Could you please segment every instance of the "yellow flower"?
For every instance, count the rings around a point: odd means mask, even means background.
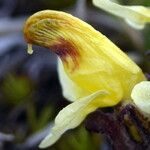
[[[74,128],[80,124],[85,118],[88,114],[99,108],[117,105],[121,100],[127,101],[126,102],[131,100],[131,92],[134,86],[141,81],[145,80],[145,77],[139,67],[124,53],[116,46],[106,37],[96,30],[91,26],[75,17],[69,14],[62,12],[57,11],[45,10],[37,13],[30,17],[26,22],[24,28],[24,35],[26,40],[29,45],[29,49],[31,50],[31,44],[34,44],[46,47],[58,55],[59,58],[58,63],[58,68],[59,76],[62,87],[64,97],[73,102],[62,110],[60,111],[55,120],[54,126],[51,130],[49,135],[44,139],[40,145],[41,149],[42,148],[49,146],[55,143],[66,130]]]
[[[124,19],[128,24],[137,29],[143,29],[146,23],[150,23],[150,8],[147,8],[143,6],[124,6],[111,1],[112,0],[93,0],[93,4],[98,7],[108,12]]]
[[[148,81],[145,81],[141,82],[136,85],[135,86],[132,91],[131,96],[133,100],[137,107],[149,117],[150,113],[150,82]]]

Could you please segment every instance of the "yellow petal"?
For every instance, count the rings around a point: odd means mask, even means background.
[[[62,88],[63,96],[70,101],[74,101],[87,95],[88,95],[90,94],[75,84],[68,76],[65,72],[62,61],[59,58],[58,60],[58,72],[59,78]]]
[[[130,99],[131,91],[135,84],[141,81],[146,80],[140,68],[124,53],[116,46],[106,37],[96,30],[91,26],[75,17],[69,14],[63,12],[47,10],[36,13],[26,21],[24,28],[24,33],[27,43],[36,44],[48,48],[57,54],[62,61],[64,71],[67,77],[71,80],[73,84],[77,87],[75,92],[70,93],[75,95],[68,99],[75,100],[76,97],[83,97],[104,89],[110,93],[108,97],[103,101],[97,98],[97,103],[95,103],[97,107],[103,107],[116,105],[118,103],[123,99]],[[68,97],[66,93],[66,97]]]
[[[134,102],[141,111],[146,113],[149,114],[150,114],[150,81],[144,81],[142,82],[138,83],[140,84],[135,85],[135,87],[133,88],[131,96]]]
[[[98,7],[110,13],[119,17],[123,18],[128,24],[137,29],[143,29],[146,24],[146,23],[150,23],[150,8],[148,8],[141,6],[124,6],[113,2],[109,0],[93,0],[93,4]]]
[[[76,127],[85,119],[86,115],[95,110],[97,108],[95,107],[89,106],[91,105],[89,104],[97,98],[101,98],[102,99],[109,93],[106,91],[98,91],[88,96],[78,100],[64,108],[64,109],[60,111],[55,120],[55,124],[51,131],[48,135],[41,143],[39,147],[41,148],[45,148],[52,145],[53,144],[60,138],[63,133],[70,129],[72,129]]]

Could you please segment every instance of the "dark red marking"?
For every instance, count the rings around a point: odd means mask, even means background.
[[[72,63],[74,64],[73,68],[71,68],[73,72],[79,65],[79,60],[80,56],[79,52],[75,46],[75,44],[74,46],[71,42],[64,39],[59,39],[58,42],[59,40],[58,44],[53,45],[49,48],[51,49],[61,58],[64,63],[66,63],[67,66],[69,66],[69,63],[68,58],[71,58]]]

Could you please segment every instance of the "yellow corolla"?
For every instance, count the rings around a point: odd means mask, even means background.
[[[93,0],[93,4],[98,7],[108,12],[124,19],[128,24],[137,29],[143,29],[146,23],[150,23],[150,8],[147,8],[143,6],[127,6],[127,5],[125,6],[121,5],[110,0]]]
[[[127,102],[131,100],[131,92],[134,86],[141,81],[145,80],[145,77],[139,67],[124,53],[116,46],[106,37],[88,24],[69,14],[62,12],[49,10],[45,10],[37,13],[31,16],[26,22],[24,28],[24,35],[29,47],[30,53],[32,53],[32,49],[31,44],[39,45],[47,48],[56,53],[59,58],[58,63],[58,68],[59,76],[64,96],[69,100],[73,102],[69,105],[59,112],[58,116],[56,117],[54,126],[51,130],[47,137],[43,140],[39,147],[43,148],[49,146],[55,143],[66,130],[74,128],[80,124],[85,118],[88,114],[92,112],[98,108],[113,106],[124,100]]]
[[[132,91],[131,96],[134,102],[139,109],[143,112],[144,112],[147,117],[150,117],[149,114],[150,116],[150,81],[144,81],[142,82],[141,82],[136,85],[135,86]]]

